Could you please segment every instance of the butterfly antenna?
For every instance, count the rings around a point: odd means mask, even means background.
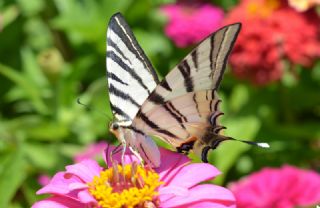
[[[100,110],[94,109],[92,109],[89,105],[85,104],[80,101],[80,98],[77,98],[77,103],[80,105],[84,106],[87,110],[91,111],[95,111],[100,113],[101,116],[101,114],[105,116],[110,120],[112,120],[112,118],[104,112]]]
[[[263,148],[270,148],[270,145],[268,143],[262,142],[258,142],[243,140],[236,139],[231,137],[227,137],[228,139],[241,142],[251,145],[256,146]]]

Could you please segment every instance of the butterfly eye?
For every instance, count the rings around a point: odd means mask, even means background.
[[[120,126],[116,123],[112,123],[110,127],[112,130],[117,130],[119,127]]]

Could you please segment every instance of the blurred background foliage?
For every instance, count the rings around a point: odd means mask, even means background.
[[[102,140],[116,144],[116,139],[108,131],[108,124],[112,115],[109,107],[105,73],[105,43],[106,26],[111,15],[119,11],[123,13],[142,47],[157,70],[158,75],[163,78],[192,48],[177,48],[164,33],[166,18],[160,14],[159,7],[164,4],[175,2],[168,0],[137,0],[67,0],[2,0],[0,4],[0,107],[0,207],[28,207],[39,197],[34,195],[40,186],[36,180],[42,174],[52,175],[58,171],[63,170],[65,165],[72,163],[72,158],[75,154],[84,150],[87,145]],[[271,148],[266,150],[257,148],[234,142],[225,142],[214,152],[210,153],[210,161],[224,173],[216,179],[215,183],[226,184],[262,167],[289,164],[320,171],[320,119],[320,64],[318,60],[311,69],[306,70],[297,65],[298,81],[286,72],[280,81],[262,87],[258,87],[233,76],[228,69],[219,92],[223,100],[222,108],[225,114],[221,123],[228,127],[224,134],[237,138],[270,142]],[[234,0],[223,1],[217,0],[211,2],[220,6],[226,11],[238,3]],[[94,110],[90,110],[76,103],[78,98]]]

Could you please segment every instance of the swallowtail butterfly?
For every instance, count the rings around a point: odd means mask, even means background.
[[[240,23],[225,26],[205,39],[193,50],[160,82],[151,63],[146,56],[122,15],[118,13],[111,17],[107,32],[107,49],[106,56],[107,78],[109,91],[110,105],[115,119],[110,126],[110,130],[118,139],[122,143],[124,150],[128,147],[138,157],[154,167],[158,167],[160,163],[160,153],[157,146],[149,135],[154,135],[175,147],[178,151],[186,153],[191,149],[203,159],[207,163],[207,154],[210,149],[215,149],[222,141],[235,139],[219,134],[221,130],[226,128],[218,123],[217,118],[223,114],[219,109],[220,100],[218,96],[217,91],[225,70],[228,57],[231,51],[241,27]],[[267,143],[256,143],[248,141],[242,141],[251,144],[267,147]]]

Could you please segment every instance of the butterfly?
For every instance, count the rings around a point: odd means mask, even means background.
[[[241,28],[241,24],[237,23],[225,26],[209,36],[187,55],[164,79],[160,82],[151,63],[140,46],[121,13],[116,13],[109,21],[107,32],[107,45],[106,58],[107,76],[110,104],[114,119],[110,126],[110,130],[118,139],[122,145],[124,150],[128,147],[136,156],[153,167],[160,167],[160,153],[156,144],[150,136],[156,136],[176,148],[178,152],[187,153],[191,150],[196,154],[200,156],[203,162],[208,162],[207,157],[208,151],[217,147],[223,141],[236,139],[219,134],[225,127],[219,124],[218,117],[224,114],[219,110],[220,100],[217,91],[224,73],[229,55]],[[258,143],[239,140],[240,141],[264,147],[269,146],[265,143]]]

